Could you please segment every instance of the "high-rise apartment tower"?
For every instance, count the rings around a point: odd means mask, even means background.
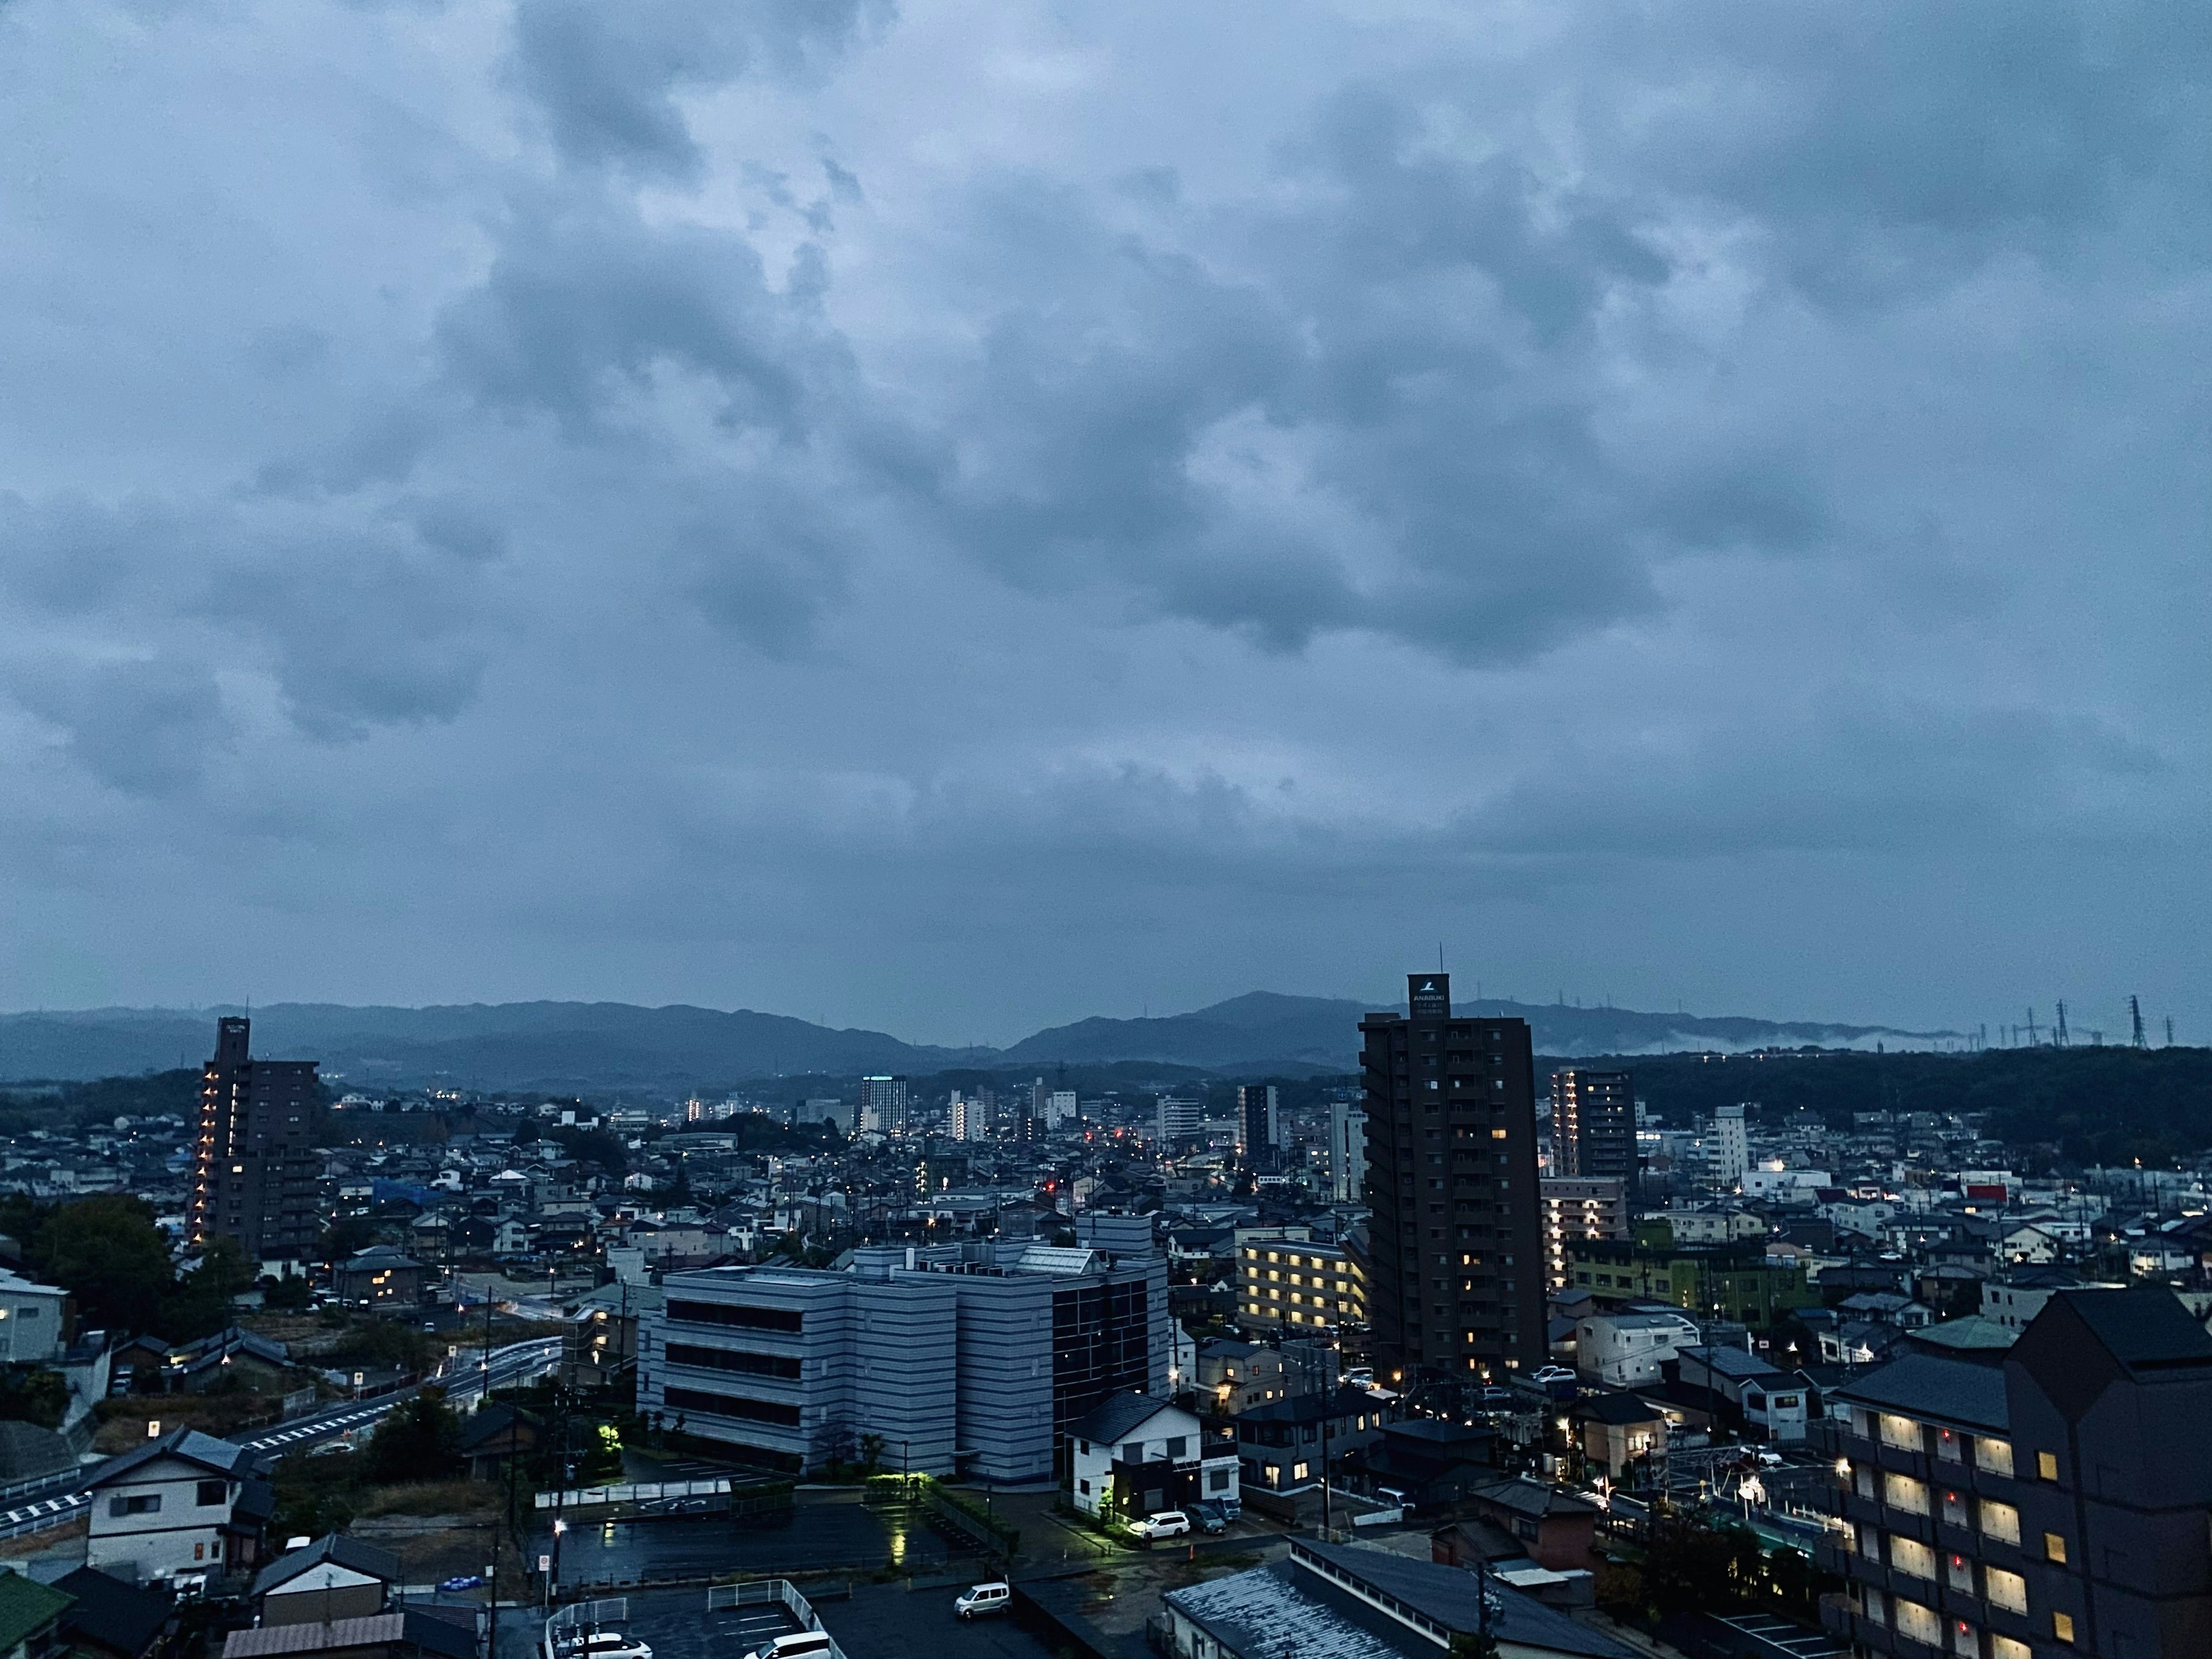
[[[312,1254],[320,1232],[319,1164],[310,1143],[310,1121],[318,1091],[317,1062],[258,1060],[249,1058],[249,1021],[243,1018],[219,1018],[216,1054],[204,1066],[188,1236],[196,1245],[225,1236],[239,1242],[249,1264],[302,1262]]]
[[[1369,1309],[1377,1358],[1406,1372],[1486,1376],[1504,1368],[1540,1366],[1546,1358],[1546,1281],[1541,1245],[1530,1030],[1520,1018],[1454,1018],[1446,975],[1410,975],[1408,1015],[1372,1014],[1362,1022],[1370,1206]]]
[[[1553,1073],[1551,1081],[1553,1173],[1559,1176],[1619,1180],[1632,1194],[1637,1180],[1638,1159],[1632,1076],[1628,1073],[1570,1068]]]
[[[1248,1165],[1257,1166],[1262,1160],[1263,1153],[1281,1146],[1277,1086],[1273,1085],[1240,1085],[1237,1091],[1237,1149]]]

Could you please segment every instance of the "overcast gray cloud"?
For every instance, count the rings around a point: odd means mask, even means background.
[[[2205,416],[2212,43],[2174,8],[1638,6],[989,8],[930,4],[249,3],[216,10],[21,0],[0,13],[0,1003],[602,997],[757,1006],[954,1042],[1267,987],[1373,994],[1437,946],[1494,990],[1918,1024],[2012,1017],[2026,1000],[2145,998],[2210,1038]]]

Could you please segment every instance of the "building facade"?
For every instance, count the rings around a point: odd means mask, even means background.
[[[1717,1107],[1708,1127],[1705,1147],[1708,1176],[1713,1184],[1727,1191],[1738,1188],[1750,1166],[1750,1160],[1744,1106],[1740,1104]]]
[[[909,1092],[908,1079],[902,1076],[873,1075],[861,1078],[858,1126],[864,1131],[880,1133],[895,1138],[905,1137],[908,1131]]]
[[[1550,1288],[1558,1289],[1566,1285],[1569,1248],[1580,1241],[1601,1238],[1626,1238],[1629,1235],[1628,1206],[1624,1183],[1618,1179],[1550,1176],[1540,1181],[1547,1279]]]
[[[1359,1203],[1365,1200],[1367,1119],[1364,1112],[1350,1103],[1338,1102],[1330,1106],[1330,1144],[1328,1163],[1331,1199],[1337,1203]]]
[[[1519,1018],[1454,1018],[1446,975],[1409,975],[1408,1015],[1372,1014],[1362,1022],[1370,1207],[1368,1303],[1377,1358],[1397,1369],[1481,1376],[1505,1368],[1540,1366],[1546,1358],[1546,1279],[1542,1255],[1530,1032]]]
[[[1846,1579],[1846,1593],[1827,1601],[1823,1622],[1859,1653],[1917,1659],[1939,1653],[1973,1659],[2174,1659],[2212,1652],[2212,1555],[2205,1547],[2212,1474],[2205,1425],[2212,1420],[2212,1340],[2170,1290],[2143,1287],[2058,1291],[1997,1364],[1914,1352],[1835,1391],[1812,1434],[1835,1462],[1834,1528],[1819,1550],[1821,1565]]]
[[[1271,1085],[1240,1085],[1237,1091],[1237,1149],[1241,1159],[1249,1167],[1255,1167],[1282,1144],[1277,1086]]]
[[[1568,1283],[1573,1289],[1591,1291],[1601,1303],[1640,1298],[1662,1301],[1686,1310],[1699,1319],[1724,1319],[1760,1330],[1770,1329],[1778,1316],[1799,1307],[1818,1306],[1821,1297],[1806,1281],[1802,1266],[1768,1258],[1763,1242],[1712,1247],[1648,1246],[1619,1240],[1586,1240],[1568,1247]]]
[[[1551,1082],[1553,1170],[1557,1176],[1616,1179],[1632,1190],[1636,1182],[1638,1158],[1632,1075],[1626,1072],[1569,1068],[1553,1073]]]
[[[1248,1238],[1239,1245],[1237,1324],[1247,1329],[1310,1335],[1336,1329],[1346,1322],[1364,1323],[1366,1317],[1361,1267],[1341,1247],[1305,1240]]]
[[[197,1573],[216,1576],[249,1572],[258,1565],[264,1528],[273,1510],[273,1495],[254,1455],[239,1445],[191,1430],[180,1428],[100,1465],[86,1480],[89,1518],[86,1565],[132,1583]]]
[[[248,1261],[278,1273],[309,1258],[321,1229],[320,1164],[311,1142],[311,1119],[319,1089],[316,1062],[257,1060],[250,1057],[250,1024],[244,1017],[219,1018],[216,1052],[204,1069],[188,1233],[192,1243],[204,1246],[220,1237],[236,1240]]]
[[[762,1466],[796,1473],[873,1455],[883,1468],[1011,1483],[1050,1479],[1064,1467],[1067,1425],[1113,1393],[1127,1390],[1165,1398],[1170,1352],[1164,1259],[1149,1249],[1149,1219],[1138,1217],[1148,1243],[1121,1255],[1101,1248],[986,1243],[917,1248],[864,1247],[849,1271],[772,1267],[719,1268],[666,1276],[665,1309],[640,1321],[638,1403],[665,1428],[719,1442]]]

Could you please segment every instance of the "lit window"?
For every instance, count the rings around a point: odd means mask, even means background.
[[[2038,1478],[2043,1480],[2055,1482],[2058,1478],[2057,1459],[2054,1452],[2039,1451],[2036,1455],[2037,1471]]]
[[[2075,1626],[2071,1615],[2063,1612],[2054,1612],[2052,1615],[2052,1634],[2057,1640],[2071,1644],[2075,1640]]]

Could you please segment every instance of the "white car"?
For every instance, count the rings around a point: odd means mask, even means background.
[[[653,1659],[653,1650],[647,1644],[619,1632],[605,1631],[590,1633],[581,1644],[572,1650],[576,1659]]]
[[[956,1616],[963,1620],[1006,1611],[1011,1604],[1011,1588],[1005,1582],[992,1582],[977,1584],[955,1600]]]
[[[1547,1365],[1533,1372],[1532,1381],[1540,1385],[1574,1382],[1577,1373],[1571,1369],[1556,1365]]]
[[[1135,1536],[1152,1540],[1186,1534],[1192,1530],[1191,1521],[1183,1511],[1171,1509],[1128,1522],[1130,1532]]]

